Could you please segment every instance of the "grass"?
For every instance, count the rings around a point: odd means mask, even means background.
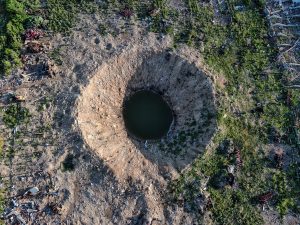
[[[225,15],[230,15],[232,22],[224,26],[213,22],[212,10],[209,6],[199,5],[197,1],[189,0],[185,2],[190,13],[190,23],[183,26],[176,41],[185,43],[199,49],[197,36],[186,32],[196,30],[204,34],[204,48],[203,53],[206,63],[217,72],[225,76],[226,82],[226,88],[218,88],[217,92],[222,93],[218,99],[219,103],[218,124],[219,130],[213,142],[215,147],[208,149],[206,154],[196,161],[189,172],[184,173],[180,179],[169,185],[175,201],[178,197],[183,195],[185,200],[192,204],[194,200],[191,196],[201,195],[200,190],[194,187],[185,185],[187,180],[199,180],[199,173],[210,177],[208,188],[213,204],[213,220],[218,224],[264,224],[258,211],[257,204],[253,199],[260,194],[273,189],[279,193],[274,204],[282,217],[289,210],[295,210],[295,203],[298,199],[295,183],[288,180],[288,175],[275,169],[269,168],[267,164],[268,160],[264,153],[265,144],[276,143],[294,144],[286,138],[292,127],[291,109],[286,101],[287,91],[283,86],[284,74],[277,65],[272,62],[277,53],[268,37],[268,29],[266,21],[261,12],[263,8],[261,2],[255,4],[251,1],[243,1],[245,9],[241,11],[233,10],[234,6],[241,3],[240,1],[228,1],[228,10]],[[220,144],[229,138],[240,151],[243,162],[243,167],[237,175],[238,190],[233,190],[229,187],[220,185],[226,180],[226,168],[235,163],[234,157],[218,153],[217,149]],[[274,170],[281,175],[274,175]],[[266,73],[267,68],[272,72]],[[274,179],[267,179],[273,175]],[[299,105],[299,100],[295,105]]]
[[[61,52],[61,48],[59,47],[54,49],[49,53],[49,57],[58,65],[62,65],[63,61],[62,60]]]
[[[38,20],[38,17],[30,15],[29,12],[34,13],[39,7],[39,1],[34,1],[6,0],[0,0],[0,24],[3,24],[0,27],[0,52],[1,56],[0,63],[0,75],[7,75],[11,74],[12,70],[22,64],[20,58],[20,50],[23,44],[22,35],[27,27],[41,25],[35,23],[40,23],[40,20]]]
[[[41,112],[49,108],[51,104],[53,101],[53,99],[49,97],[45,97],[41,99],[37,108],[38,111]]]
[[[2,119],[5,125],[9,128],[13,128],[23,123],[27,122],[30,116],[29,111],[28,109],[23,107],[19,104],[16,103],[11,105],[6,109],[3,112],[3,114]]]
[[[48,29],[49,29],[55,32],[59,32],[64,33],[66,34],[70,32],[70,28],[72,28],[76,22],[77,16],[79,12],[92,13],[96,12],[99,9],[89,0],[72,0],[68,1],[62,0],[49,0],[47,2],[47,6],[48,16],[47,18],[49,22],[48,25]]]
[[[30,1],[28,0],[0,0],[0,53],[1,57],[0,62],[0,77],[4,77],[4,75],[10,75],[14,69],[20,67],[22,64],[20,57],[21,52],[20,51],[23,44],[22,36],[27,28],[47,28],[56,32],[68,33],[76,20],[76,15],[80,12],[92,13],[98,10],[98,8],[88,0],[84,1],[78,0],[64,1],[66,0],[47,0],[47,13],[42,17],[38,11],[41,6],[39,0]]]

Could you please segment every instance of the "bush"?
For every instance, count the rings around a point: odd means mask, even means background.
[[[4,3],[0,3],[0,7],[3,7],[5,11],[5,17],[4,21],[7,23],[1,27],[3,28],[0,31],[1,36],[0,37],[0,53],[2,56],[0,63],[0,71],[7,75],[11,73],[12,69],[17,66],[21,65],[21,61],[19,57],[20,55],[20,49],[22,45],[22,41],[21,36],[24,31],[24,25],[23,27],[24,22],[28,17],[26,11],[25,2],[16,0],[8,0]]]
[[[1,63],[3,63],[3,69],[5,74],[10,74],[12,70],[12,65],[10,61],[6,60],[5,60]]]
[[[26,14],[24,5],[23,3],[18,1],[19,0],[6,0],[5,10],[10,14],[21,14],[25,15]]]
[[[24,122],[27,122],[28,117],[30,116],[29,114],[29,110],[26,108],[21,107],[19,104],[12,104],[14,105],[10,105],[4,112],[3,119],[4,124],[8,127],[11,128],[17,127],[15,126],[19,125]]]

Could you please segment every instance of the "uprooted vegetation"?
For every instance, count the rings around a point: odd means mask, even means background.
[[[200,221],[205,211],[212,211],[212,220],[218,224],[263,224],[263,219],[260,213],[263,206],[268,205],[277,210],[282,217],[289,212],[299,213],[299,160],[290,161],[288,165],[274,164],[274,160],[282,160],[270,156],[266,150],[270,146],[286,145],[291,147],[294,155],[299,158],[299,119],[295,109],[299,109],[299,91],[286,88],[288,74],[276,60],[278,51],[270,34],[268,23],[264,15],[264,1],[227,0],[217,16],[212,5],[194,0],[185,0],[183,8],[172,8],[166,0],[144,1],[103,1],[98,5],[88,1],[80,1],[48,0],[45,18],[49,21],[45,25],[42,17],[35,15],[40,3],[25,1],[9,0],[0,2],[0,40],[0,69],[3,74],[10,74],[13,68],[21,65],[20,54],[23,43],[22,36],[27,28],[33,27],[46,28],[53,31],[68,34],[76,21],[76,14],[82,12],[79,7],[84,8],[83,13],[101,13],[102,20],[98,27],[100,36],[117,36],[120,30],[106,24],[112,15],[129,22],[141,21],[148,32],[154,32],[160,35],[171,35],[174,49],[180,44],[186,44],[197,49],[204,57],[205,61],[216,73],[215,80],[218,108],[218,131],[204,155],[200,156],[177,180],[170,182],[168,196],[171,201],[178,205],[182,204],[185,210],[197,213]],[[3,110],[1,119],[7,127],[12,129],[29,119],[29,112],[18,104],[13,104]],[[59,65],[64,63],[59,54],[59,50],[53,50],[50,55]],[[199,198],[208,202],[205,209],[199,209],[198,203]],[[64,170],[73,170],[73,160],[72,164],[64,163]],[[0,195],[0,204],[4,202]],[[284,152],[283,157],[288,157]]]

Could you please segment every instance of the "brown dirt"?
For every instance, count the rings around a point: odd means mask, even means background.
[[[168,51],[172,44],[169,37],[159,37],[153,33],[145,36],[143,30],[135,26],[116,37],[109,36],[99,37],[97,23],[99,18],[81,15],[80,22],[70,37],[63,37],[58,34],[52,38],[51,45],[54,49],[59,47],[64,63],[59,69],[60,73],[54,78],[38,77],[38,73],[28,79],[18,78],[18,85],[12,88],[19,95],[25,96],[27,100],[22,105],[29,109],[32,116],[28,125],[17,127],[22,133],[22,139],[26,142],[22,147],[22,154],[15,156],[12,162],[1,166],[10,186],[10,196],[14,196],[22,190],[35,186],[39,187],[41,195],[28,199],[35,202],[43,213],[33,219],[35,224],[118,224],[141,224],[152,221],[152,224],[192,224],[197,222],[196,216],[168,200],[166,187],[168,182],[176,177],[181,170],[187,167],[205,148],[213,134],[216,126],[216,120],[204,121],[199,112],[204,108],[214,114],[214,93],[207,69],[202,64],[201,57],[188,47],[181,46],[175,51]],[[190,118],[196,120],[198,124],[210,122],[203,132],[203,138],[186,146],[183,152],[177,155],[163,152],[158,149],[158,143],[149,142],[146,149],[144,144],[129,137],[126,133],[120,113],[122,102],[134,89],[156,87],[171,103],[177,117],[169,137],[175,137],[177,132],[185,128],[184,122]],[[62,171],[62,164],[69,153],[74,156],[75,170],[67,172]],[[47,214],[47,204],[55,202],[60,205],[60,214]],[[45,97],[52,99],[49,107],[42,111],[38,110],[40,100]],[[36,150],[41,155],[30,163],[30,167],[23,166]],[[180,71],[189,75],[177,83],[180,73],[175,71]],[[42,136],[34,135],[40,127],[43,127]],[[36,170],[43,171],[41,176],[36,175]],[[37,147],[32,147],[32,142],[37,142]],[[29,225],[34,222],[26,218]],[[17,89],[20,84],[23,88]],[[169,61],[164,60],[170,56]],[[96,38],[101,41],[96,43]],[[1,131],[6,129],[1,126]],[[2,133],[8,137],[8,133]]]

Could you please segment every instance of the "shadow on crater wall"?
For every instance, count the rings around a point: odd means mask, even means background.
[[[159,165],[169,164],[178,169],[182,169],[192,162],[199,154],[203,152],[213,136],[217,126],[216,121],[216,111],[212,84],[209,78],[203,71],[179,56],[168,52],[161,52],[163,53],[154,54],[149,57],[144,59],[142,64],[136,71],[129,81],[126,88],[123,104],[136,92],[142,90],[149,90],[160,94],[168,103],[173,111],[174,117],[173,123],[167,135],[161,139],[156,141],[147,141],[138,139],[128,133],[128,137],[146,158]]]

